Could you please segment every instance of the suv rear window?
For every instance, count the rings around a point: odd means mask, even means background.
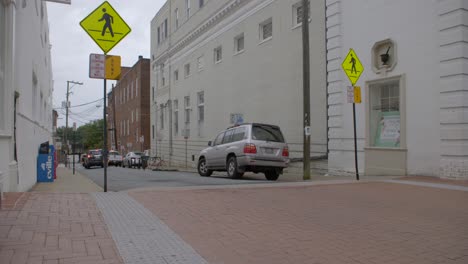
[[[90,151],[89,154],[94,155],[101,155],[101,151]]]
[[[276,142],[280,142],[284,143],[284,138],[279,128],[280,127],[265,125],[253,125],[252,130],[252,139],[257,140],[269,141]]]

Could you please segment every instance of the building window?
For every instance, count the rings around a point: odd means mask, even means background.
[[[185,123],[188,124],[190,123],[190,96],[185,96],[184,99],[185,116]]]
[[[190,76],[190,64],[188,63],[189,64],[185,64],[184,69],[184,75],[186,78]]]
[[[152,86],[152,99],[153,103],[155,99],[155,88],[156,87]]]
[[[197,94],[198,104],[198,120],[199,122],[203,122],[204,120],[204,92],[200,92]]]
[[[186,0],[186,12],[187,20],[189,19],[190,15],[190,1],[192,0]]]
[[[129,120],[127,120],[127,136],[131,135],[130,134],[130,127]]]
[[[368,86],[369,98],[369,125],[370,140],[369,145],[373,147],[379,147],[400,148],[402,139],[404,135],[404,130],[401,130],[402,120],[401,100],[401,78],[400,76],[373,82],[369,82]]]
[[[162,80],[162,85],[164,88],[165,84],[165,78],[163,75]]]
[[[163,130],[164,128],[164,104],[160,104],[160,129]]]
[[[178,123],[179,123],[178,119],[179,115],[178,102],[178,100],[174,100],[174,130],[174,134],[177,135],[178,135],[179,131]]]
[[[204,58],[205,57],[201,56],[197,59],[197,63],[198,71],[199,71],[203,70],[204,66]]]
[[[298,26],[302,24],[303,11],[302,2],[298,2],[300,3],[295,4],[292,9],[293,11],[293,26]],[[310,20],[310,4],[308,4],[309,10],[308,16]]]
[[[164,21],[164,38],[167,39],[168,33],[168,22],[167,17]]]
[[[131,114],[131,123],[135,122],[134,121],[134,112],[132,109]]]
[[[121,120],[121,129],[120,134],[121,136],[125,134],[125,121],[122,122]]]
[[[260,24],[260,40],[263,41],[267,40],[272,38],[272,34],[273,30],[272,25],[272,20],[271,18],[266,21]]]
[[[161,41],[161,36],[160,27],[158,27],[157,30],[157,41],[159,45]]]
[[[242,52],[244,49],[244,35],[243,33],[239,35],[234,39],[235,53],[237,53]]]
[[[152,139],[156,138],[155,137],[155,127],[156,126],[152,125]]]
[[[214,62],[217,63],[221,62],[222,58],[222,47],[220,46],[214,49]]]
[[[180,71],[176,70],[174,72],[174,80],[177,81],[178,81],[179,77],[179,72]]]
[[[204,0],[199,0],[199,8],[202,8],[204,5]]]
[[[132,89],[134,89],[133,84],[133,82],[131,82],[130,87],[130,99],[133,99],[134,94],[134,90]]]
[[[179,11],[177,7],[174,12],[175,20],[175,29],[178,29],[179,25]]]
[[[138,113],[138,109],[136,109],[136,115],[135,113],[136,121],[137,123],[139,120]]]
[[[138,89],[139,87],[138,78],[136,78],[135,83],[135,90],[136,94],[135,97],[138,97]]]

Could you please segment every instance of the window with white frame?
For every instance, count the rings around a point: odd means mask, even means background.
[[[185,118],[185,123],[188,124],[190,123],[190,96],[185,96],[184,99]]]
[[[302,24],[303,15],[303,11],[302,2],[297,2],[299,3],[294,4],[292,8],[293,16],[293,26],[298,26]],[[308,8],[309,10],[308,15],[310,21],[310,4],[308,4]]]
[[[164,104],[160,104],[160,128],[161,130],[164,129]]]
[[[401,117],[405,114],[401,112],[401,89],[400,84],[401,80],[400,76],[373,82],[369,82],[368,86],[369,98],[369,115],[370,140],[369,145],[375,147],[382,147],[399,148],[401,143],[401,139],[404,135],[404,131],[401,131]]]
[[[198,71],[199,71],[203,70],[204,66],[204,57],[203,55],[199,57],[198,57],[197,61]]]
[[[271,38],[272,38],[273,30],[272,20],[271,18],[263,22],[259,25],[260,33],[260,40],[263,41],[267,40]]]
[[[190,16],[190,5],[191,7],[190,2],[192,0],[186,0],[186,14],[187,20]]]
[[[190,63],[186,64],[185,63],[184,70],[184,74],[185,78],[189,77],[191,73],[190,70]]]
[[[140,121],[139,120],[138,113],[138,109],[136,109],[136,116],[135,114],[136,118],[136,122]]]
[[[214,49],[214,62],[217,63],[221,62],[222,58],[222,48],[223,47],[219,46],[218,47]]]
[[[244,35],[243,33],[234,38],[234,42],[235,52],[236,53],[242,52],[244,49]]]
[[[177,7],[174,12],[175,22],[175,29],[178,29],[179,27],[179,10]]]
[[[132,109],[131,114],[131,123],[135,122],[134,121],[134,112]]]
[[[129,120],[127,120],[127,136],[131,135],[130,134],[130,127]]]
[[[204,91],[197,93],[198,105],[198,120],[199,122],[203,122],[204,120],[204,112],[205,114],[204,107]]]
[[[178,127],[179,121],[178,122],[179,113],[178,100],[174,100],[173,107],[174,105],[174,134],[177,135],[178,135],[179,131],[179,125]]]

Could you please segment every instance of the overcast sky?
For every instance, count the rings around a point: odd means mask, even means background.
[[[92,120],[102,118],[103,111],[102,102],[79,107],[72,107],[98,100],[103,98],[103,80],[89,78],[89,57],[91,53],[103,54],[103,52],[81,27],[79,23],[105,1],[73,0],[71,5],[47,2],[48,15],[50,28],[50,41],[52,45],[51,53],[52,59],[54,86],[54,94],[53,103],[54,107],[61,107],[62,101],[66,100],[67,81],[83,82],[83,85],[76,85],[71,88],[72,93],[69,98],[71,105],[69,120],[69,127],[75,122],[80,126]],[[110,0],[109,2],[130,27],[132,31],[107,54],[121,56],[123,66],[134,66],[140,54],[145,58],[150,58],[150,22],[165,2],[165,0]],[[59,113],[58,127],[65,126],[65,110],[57,109]],[[114,81],[108,81],[107,86],[109,91]]]

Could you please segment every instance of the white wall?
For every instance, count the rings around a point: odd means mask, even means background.
[[[346,103],[345,89],[349,82],[341,69],[341,64],[349,49],[353,48],[359,57],[365,69],[357,84],[364,87],[366,81],[382,78],[371,70],[371,52],[373,43],[389,38],[396,43],[398,53],[397,66],[386,76],[406,75],[406,107],[407,129],[406,133],[408,154],[407,163],[408,174],[437,175],[439,170],[440,150],[439,111],[439,57],[437,0],[415,0],[411,1],[397,0],[390,1],[378,0],[371,1],[363,0],[343,1],[327,0],[329,20],[328,24],[329,32],[329,60],[335,58],[333,68],[329,65],[329,70],[336,70],[329,75],[333,84],[329,87],[330,99],[334,104],[332,108],[340,108],[337,115],[331,118],[333,125],[330,129],[330,133],[333,137],[330,142],[331,149],[329,163],[330,169],[354,171],[353,134],[351,105]],[[362,152],[364,144],[365,114],[365,104],[357,105],[357,111],[360,167],[363,168],[364,162]]]
[[[165,79],[171,81],[171,100],[179,99],[179,135],[174,137],[174,144],[183,143],[183,137],[181,131],[184,127],[184,96],[190,95],[192,109],[191,113],[190,136],[192,151],[188,154],[198,155],[198,151],[205,146],[208,140],[212,140],[222,130],[231,125],[229,121],[231,113],[243,113],[245,122],[258,122],[275,124],[280,126],[292,150],[291,156],[302,157],[303,111],[301,27],[294,27],[292,19],[293,5],[299,2],[294,0],[284,1],[259,0],[246,2],[233,14],[228,16],[171,57],[165,61]],[[324,2],[317,1],[312,4],[310,30],[311,54],[311,111],[313,155],[326,155],[326,96]],[[204,92],[205,100],[205,119],[201,136],[198,135],[197,108],[197,94],[200,90]],[[273,22],[273,38],[263,43],[259,40],[259,24],[270,18]],[[234,37],[244,33],[244,52],[234,55]],[[156,104],[165,103],[169,98],[168,87],[159,87],[159,94]],[[168,149],[168,118],[166,114],[164,130],[158,130],[158,134],[166,143],[162,148]],[[214,63],[214,48],[222,46],[222,62]],[[184,78],[184,66],[187,62],[191,64],[191,77]],[[200,72],[197,67],[197,58],[204,57],[204,68]],[[152,86],[160,77],[160,71],[156,70],[152,75]],[[177,68],[179,72],[179,81],[173,82],[174,78],[173,73]],[[152,119],[159,123],[159,113],[152,112]],[[179,42],[175,39],[170,39],[175,46]]]

